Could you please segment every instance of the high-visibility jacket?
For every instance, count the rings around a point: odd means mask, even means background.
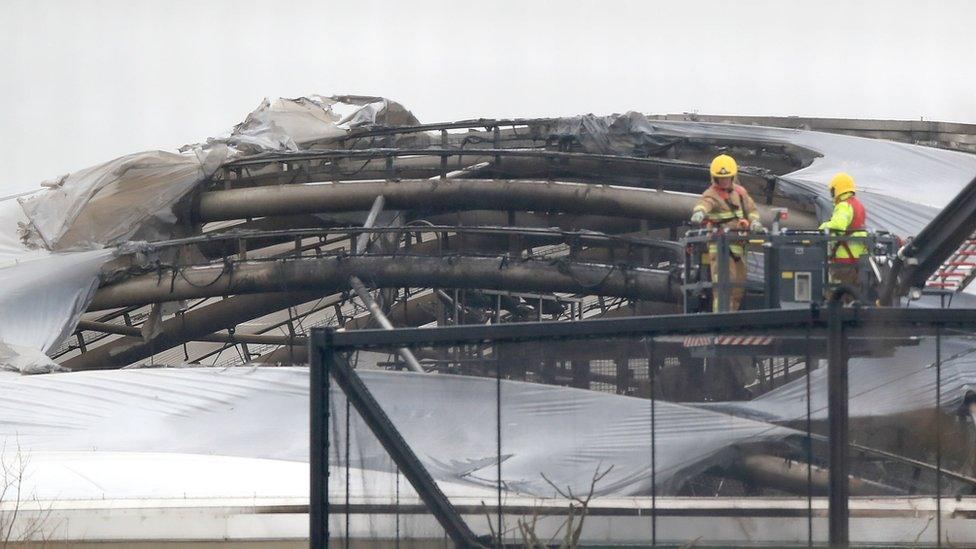
[[[692,211],[701,211],[706,214],[706,219],[717,227],[728,229],[734,229],[736,223],[744,218],[750,222],[760,220],[760,215],[753,200],[743,186],[735,184],[728,192],[713,184],[702,193],[701,197],[694,207]],[[744,245],[733,242],[730,246],[730,253],[740,257],[744,254]]]
[[[820,230],[829,229],[832,235],[841,236],[867,237],[869,233],[865,230],[866,212],[863,206],[853,193],[844,193],[835,205],[831,218],[819,226]],[[857,263],[859,257],[867,252],[867,245],[862,241],[854,241],[838,240],[833,246],[830,259],[836,263]]]

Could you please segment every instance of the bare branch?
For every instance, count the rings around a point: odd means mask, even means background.
[[[491,538],[493,540],[498,539],[500,543],[500,532],[497,538],[492,523],[492,519],[488,507],[483,499],[481,502],[487,521]]]
[[[566,523],[566,531],[563,543],[559,547],[568,549],[572,547],[571,543],[572,537],[574,512],[575,508],[573,504],[570,504],[569,509],[569,514]]]

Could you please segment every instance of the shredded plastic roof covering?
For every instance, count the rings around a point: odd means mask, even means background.
[[[306,368],[147,369],[0,378],[0,432],[5,437],[16,436],[23,451],[58,452],[86,451],[203,454],[304,462],[308,460],[308,372]],[[558,485],[584,491],[596,468],[615,467],[598,487],[598,495],[634,495],[650,493],[650,401],[592,391],[512,381],[502,381],[502,447],[504,484],[510,492],[545,497],[554,495],[541,473]],[[435,479],[478,490],[495,485],[495,383],[493,379],[362,370],[360,375]],[[802,378],[749,402],[690,404],[656,401],[657,493],[673,493],[683,481],[713,465],[729,462],[734,446],[803,434],[776,424],[805,418],[805,382]],[[902,348],[889,359],[851,359],[851,418],[862,418],[921,410],[935,405],[934,343],[930,338],[919,346]],[[976,382],[976,346],[970,338],[943,339],[943,407],[953,411]],[[350,446],[351,468],[389,473],[393,463],[365,425],[353,415]],[[825,369],[818,369],[811,378],[813,419],[825,419],[826,397]],[[345,421],[334,421],[332,465],[344,466]],[[334,386],[331,402],[333,418],[344,418],[345,396]],[[56,394],[60,405],[52,409],[49,402]],[[546,444],[539,444],[539,433],[545,433]]]
[[[97,286],[99,268],[113,256],[112,251],[99,249],[132,240],[172,239],[177,228],[175,207],[194,188],[215,172],[223,163],[250,153],[298,149],[297,143],[343,134],[351,127],[378,124],[416,124],[416,118],[396,102],[374,97],[314,97],[310,98],[266,100],[226,137],[184,147],[181,153],[150,151],[131,154],[63,176],[36,192],[0,200],[0,308],[0,367],[33,373],[51,370],[56,365],[43,354],[57,347],[72,331]]]
[[[46,189],[20,198],[0,201],[0,251],[9,261],[2,274],[10,291],[0,295],[0,302],[20,306],[30,293],[60,295],[74,309],[34,307],[19,310],[18,324],[38,336],[33,338],[13,337],[0,328],[0,364],[20,369],[51,366],[39,356],[72,331],[78,316],[87,306],[87,297],[97,275],[91,257],[45,259],[58,264],[58,273],[47,273],[44,285],[36,284],[39,263],[30,268],[25,260],[43,257],[47,251],[85,251],[115,245],[130,239],[151,239],[169,236],[175,229],[175,208],[190,191],[223,164],[247,154],[298,150],[304,145],[340,135],[354,127],[418,124],[417,119],[399,103],[377,97],[341,96],[266,100],[228,135],[181,148],[182,154],[154,151],[128,155],[60,178]],[[824,187],[831,174],[843,170],[854,174],[867,209],[869,226],[906,236],[917,233],[976,173],[976,156],[912,145],[817,132],[728,124],[652,121],[636,113],[606,117],[585,116],[559,120],[555,126],[557,135],[574,138],[595,152],[647,153],[682,138],[789,144],[808,149],[820,155],[810,165],[781,177],[781,188],[828,208]]]
[[[305,462],[308,458],[308,368],[258,368],[223,369],[163,369],[73,373],[0,379],[0,431],[4,437],[17,436],[23,452],[82,451],[206,454]],[[650,409],[648,400],[583,390],[510,381],[502,381],[504,480],[509,491],[548,497],[554,493],[539,473],[543,473],[558,485],[584,491],[596,468],[615,467],[597,489],[601,495],[650,493]],[[476,488],[492,486],[495,476],[495,382],[491,379],[374,371],[362,371],[365,382],[435,479]],[[676,488],[683,479],[717,462],[733,444],[778,439],[796,432],[782,427],[689,406],[659,401],[657,405],[657,475],[659,494]],[[393,463],[362,421],[353,417],[351,450],[352,468],[391,472]],[[331,463],[343,466],[344,423],[336,420]],[[345,400],[340,390],[333,388],[333,418],[344,418]],[[546,433],[546,444],[539,444],[539,433]],[[49,404],[56,394],[59,404],[54,409]]]
[[[849,413],[852,418],[882,416],[935,408],[936,402],[936,338],[923,338],[918,346],[898,347],[891,357],[849,358]],[[939,393],[943,409],[949,412],[956,411],[969,393],[976,393],[976,338],[956,336],[941,338],[941,382]],[[750,401],[704,404],[698,406],[767,421],[793,421],[806,417],[806,378],[800,378]],[[811,416],[814,420],[827,418],[827,368],[819,368],[810,375],[811,393]]]
[[[18,459],[24,458],[24,477],[17,489],[25,501],[56,502],[61,506],[70,501],[113,500],[129,500],[131,505],[138,507],[140,501],[166,499],[184,500],[244,499],[253,505],[280,498],[307,500],[309,489],[309,467],[305,462],[195,454],[136,452],[86,451],[34,451],[27,455],[6,454],[7,470],[16,470]],[[406,480],[390,472],[350,468],[349,473],[350,498],[358,499],[375,498],[377,494],[389,494],[399,490],[401,498],[415,500],[418,496]],[[471,485],[440,481],[439,488],[449,497],[479,497],[488,500],[496,494],[493,488],[480,489]],[[331,466],[330,477],[337,492],[344,492],[346,473],[345,467]],[[6,496],[16,499],[12,491]]]
[[[380,126],[406,126],[420,124],[411,112],[398,103],[381,97],[363,96],[330,96],[313,95],[294,99],[278,98],[274,100],[266,99],[239,124],[235,126],[229,136],[209,138],[203,146],[223,144],[241,152],[251,154],[275,151],[299,151],[305,144],[341,136],[353,128]],[[180,150],[190,150],[201,145],[186,145]]]
[[[651,151],[684,138],[728,142],[793,145],[812,151],[818,155],[810,165],[780,176],[780,183],[788,186],[786,193],[817,202],[824,216],[831,204],[826,185],[834,174],[841,171],[850,173],[857,183],[859,196],[868,211],[868,226],[874,229],[886,230],[902,236],[915,235],[968,183],[976,176],[976,155],[883,140],[804,130],[733,124],[650,120],[638,113],[597,117],[592,115],[562,119],[554,127],[555,137],[575,137],[588,152],[615,154],[632,154],[636,151]]]
[[[26,217],[15,196],[0,200],[0,304],[0,370],[5,369],[28,373],[51,371],[57,366],[44,354],[57,347],[73,328],[97,286],[99,270],[104,262],[113,255],[113,250],[98,250],[76,253],[55,253],[42,249],[28,249],[18,236],[19,227],[26,222]]]
[[[88,249],[113,244],[129,239],[154,220],[169,230],[159,230],[153,235],[139,235],[165,238],[171,234],[176,221],[173,205],[220,166],[227,157],[229,151],[225,146],[204,151],[198,148],[186,154],[154,151],[132,154],[64,176],[55,183],[47,184],[49,189],[18,199],[30,221],[22,237],[31,245],[54,250]]]

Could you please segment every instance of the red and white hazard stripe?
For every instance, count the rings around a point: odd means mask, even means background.
[[[717,336],[715,339],[715,345],[768,345],[772,343],[772,336]]]
[[[684,338],[683,347],[698,347],[714,345],[727,346],[747,346],[770,345],[773,341],[772,336],[689,336]]]
[[[683,346],[687,348],[692,347],[699,347],[712,345],[714,338],[711,336],[689,336],[684,338]]]

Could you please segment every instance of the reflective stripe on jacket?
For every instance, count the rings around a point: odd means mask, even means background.
[[[819,226],[820,230],[829,229],[832,235],[838,236],[845,235],[860,237],[865,237],[869,235],[865,229],[866,213],[862,205],[852,193],[848,193],[835,204],[831,218]],[[867,248],[864,242],[839,240],[833,247],[831,254],[831,261],[838,263],[856,263],[859,257],[867,252]]]
[[[758,220],[760,216],[753,200],[743,186],[735,184],[731,192],[727,192],[714,185],[705,190],[693,210],[705,212],[707,220],[719,225],[735,221],[739,219]]]
[[[706,214],[706,219],[716,226],[722,228],[731,229],[735,228],[735,223],[742,219],[746,219],[751,222],[760,219],[755,203],[744,187],[735,183],[728,193],[714,184],[702,193],[701,197],[694,207],[692,211],[701,211]],[[733,241],[729,247],[732,254],[741,257],[744,253],[744,246]]]

